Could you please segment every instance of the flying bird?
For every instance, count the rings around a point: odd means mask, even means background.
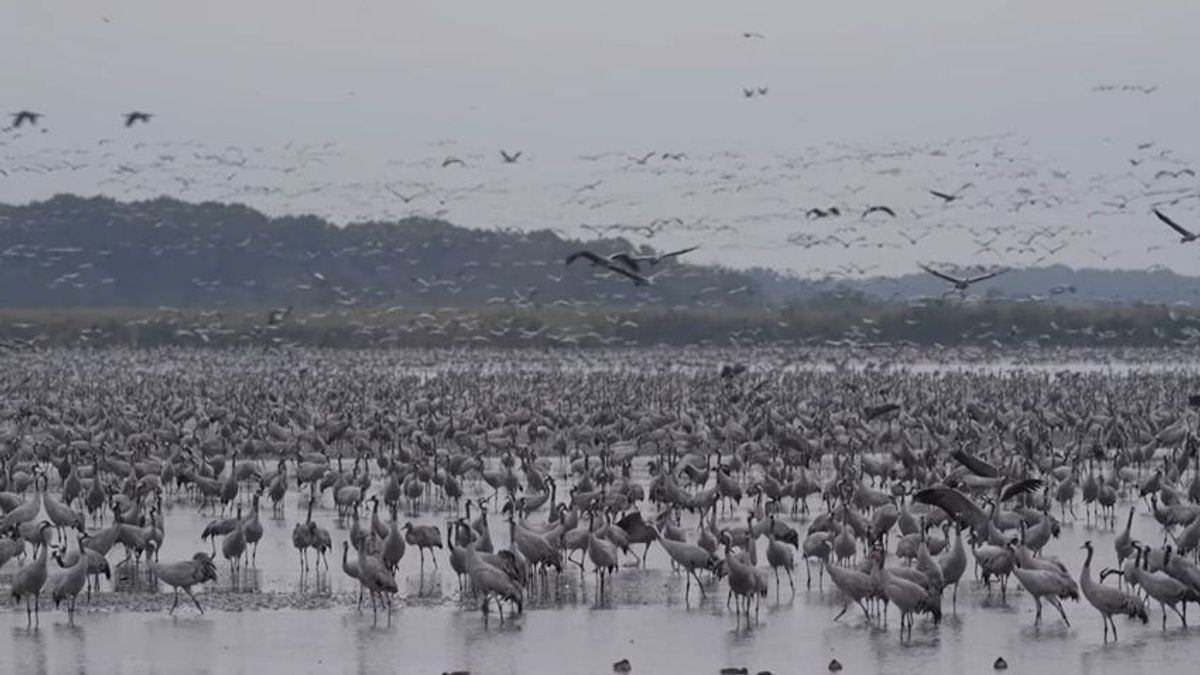
[[[521,151],[517,151],[511,154],[504,150],[500,150],[500,153],[504,162],[509,164],[516,163],[523,153]]]
[[[838,216],[840,215],[840,210],[835,206],[830,208],[827,210],[823,210],[819,208],[811,208],[806,213],[806,217],[811,218],[822,218]]]
[[[748,88],[743,88],[742,90],[745,98],[752,98],[755,94],[755,90],[752,88],[746,89]]]
[[[152,114],[140,111],[132,111],[124,115],[124,126],[127,128],[133,126],[136,122],[148,123],[153,116]]]
[[[1186,176],[1195,177],[1195,172],[1189,168],[1185,168],[1177,171],[1163,170],[1159,170],[1155,175],[1155,179],[1166,177],[1179,178],[1186,175]]]
[[[610,256],[609,262],[618,262],[624,265],[634,272],[641,273],[641,263],[646,263],[653,267],[669,259],[684,255],[698,249],[698,245],[679,250],[655,255],[635,255],[628,253],[620,253]]]
[[[930,194],[942,200],[944,204],[948,204],[961,198],[961,193],[965,190],[973,185],[972,183],[967,183],[952,193],[948,193],[935,190],[929,190]]]
[[[768,87],[758,87],[755,92],[759,95],[766,95],[769,91]]]
[[[606,268],[633,281],[635,285],[640,286],[652,285],[652,280],[608,258],[603,257],[589,250],[582,250],[571,254],[566,259],[565,264],[569,265],[577,259],[582,258],[590,261],[594,266]]]
[[[446,157],[443,161],[440,166],[444,168],[449,166],[455,164],[466,166],[466,164],[462,159],[455,157]]]
[[[878,212],[885,213],[893,218],[896,217],[894,210],[887,206],[871,206],[864,211],[861,217],[864,219],[873,213]]]
[[[411,196],[404,194],[389,186],[385,186],[385,189],[398,198],[405,204],[407,204],[422,196],[423,193],[412,195]]]
[[[627,156],[627,158],[636,163],[640,165],[645,165],[648,161],[650,159],[656,155],[658,151],[652,151],[647,153],[641,157]]]
[[[1181,243],[1189,243],[1200,238],[1197,234],[1192,232],[1181,226],[1157,209],[1153,209],[1153,213],[1163,222],[1169,226],[1181,235]]]
[[[267,325],[272,326],[282,323],[283,320],[290,316],[293,310],[293,306],[291,304],[285,308],[276,308],[269,311]]]
[[[40,118],[44,116],[43,114],[29,111],[27,110],[23,110],[16,113],[12,114],[13,122],[13,128],[20,128],[23,124],[27,122],[31,125],[36,126]]]
[[[955,291],[965,292],[972,285],[998,276],[1008,271],[1006,267],[981,275],[974,277],[967,277],[959,278],[931,268],[919,263],[919,267],[928,273],[945,281],[952,284]]]
[[[765,39],[765,35],[761,33],[755,32],[743,32],[742,34],[743,38],[750,39]]]

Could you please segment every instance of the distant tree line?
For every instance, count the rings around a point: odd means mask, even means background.
[[[471,230],[436,220],[410,218],[397,222],[366,222],[339,227],[314,216],[270,217],[244,206],[215,203],[192,204],[166,198],[128,203],[102,198],[58,197],[22,206],[0,205],[0,307],[204,307],[247,308],[280,306],[317,307],[398,305],[432,307],[514,303],[531,306],[578,302],[618,306],[648,305],[698,307],[743,306],[760,303],[754,281],[746,274],[726,269],[675,262],[664,263],[654,286],[637,288],[623,278],[607,278],[584,261],[565,267],[566,255],[586,246],[602,254],[641,250],[622,238],[583,242],[548,231]]]

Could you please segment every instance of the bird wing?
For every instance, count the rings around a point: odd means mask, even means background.
[[[960,283],[960,280],[954,277],[939,271],[933,269],[925,265],[921,264],[918,266],[925,271],[939,278],[954,284]]]
[[[680,256],[689,253],[698,249],[700,245],[696,245],[683,249],[658,255],[654,261],[657,262],[667,259]]]
[[[1006,485],[1002,488],[1000,495],[1000,501],[1003,502],[1017,496],[1034,492],[1042,488],[1044,484],[1042,480],[1034,478],[1023,479]]]
[[[620,266],[614,264],[610,264],[605,266],[611,270],[634,281],[636,285],[650,285],[651,281],[649,278]]]
[[[627,253],[619,253],[611,256],[610,263],[619,263],[629,270],[639,274],[640,270],[639,260],[650,260],[650,258],[643,258],[631,256]],[[608,266],[615,268],[615,265]]]
[[[1154,209],[1153,212],[1160,220],[1182,235],[1188,237],[1194,237],[1194,234],[1178,224],[1170,218],[1157,209]]]
[[[945,486],[936,486],[918,491],[913,496],[914,501],[939,507],[948,514],[973,530],[978,530],[986,527],[989,518],[982,508],[961,492],[953,488]]]
[[[974,456],[962,450],[956,450],[951,453],[951,457],[957,461],[973,473],[977,475],[990,478],[994,478],[1000,476],[1000,471],[994,466],[989,463]]]
[[[892,402],[874,406],[869,406],[864,409],[864,417],[869,421],[894,411],[899,410],[901,406],[899,404]]]
[[[1003,268],[978,276],[969,278],[966,280],[968,284],[973,284],[993,278],[1003,274],[1009,271],[1007,268]]]
[[[566,259],[565,264],[570,265],[575,259],[584,258],[596,264],[605,264],[606,262],[602,257],[591,251],[587,250],[582,250],[571,254]]]

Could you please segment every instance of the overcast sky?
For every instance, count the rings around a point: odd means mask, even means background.
[[[704,239],[706,259],[805,270],[841,260],[864,260],[886,272],[908,270],[915,260],[972,259],[973,237],[934,237],[902,251],[785,247],[791,235],[821,236],[833,227],[804,220],[803,209],[829,203],[852,209],[885,200],[923,228],[945,221],[1016,226],[1001,242],[1055,222],[1089,229],[1049,261],[1139,267],[1160,262],[1187,272],[1195,255],[1176,246],[1144,250],[1174,235],[1147,216],[1152,199],[1131,205],[1129,214],[1087,215],[1115,193],[1131,198],[1135,144],[1156,142],[1145,154],[1172,151],[1162,167],[1174,171],[1200,159],[1197,131],[1200,3],[1177,1],[864,0],[852,2],[653,0],[578,3],[560,0],[313,2],[290,0],[167,2],[161,0],[9,2],[0,13],[0,97],[4,113],[29,108],[44,113],[46,133],[10,136],[0,151],[8,165],[77,148],[100,165],[98,139],[115,138],[105,168],[140,158],[132,142],[196,141],[212,148],[262,148],[278,154],[286,144],[337,144],[327,163],[277,177],[282,189],[329,181],[328,189],[289,199],[250,194],[243,200],[271,211],[311,210],[341,221],[402,215],[418,207],[383,203],[372,187],[355,194],[348,183],[489,185],[474,197],[441,198],[421,210],[472,226],[552,227],[578,234],[580,223],[632,223],[674,216],[725,228],[717,232],[663,230],[645,243],[668,245]],[[781,157],[835,157],[835,147],[892,150],[987,136],[954,161],[897,156],[893,165],[788,167]],[[1039,188],[975,165],[982,156],[1020,158],[1012,165],[1070,174],[1059,183],[1066,206],[1009,212],[1016,188]],[[0,201],[20,201],[68,190],[130,197],[98,170],[0,179]],[[927,188],[950,189],[974,181],[974,195],[997,197],[962,213],[929,213]],[[669,176],[629,167],[624,157],[654,150],[687,152],[691,168],[671,164]],[[137,197],[156,191],[186,198],[221,197],[204,187],[146,178]],[[578,185],[602,179],[610,203],[567,204]],[[132,108],[155,112],[154,122],[131,138],[120,127],[120,114]],[[436,162],[448,153],[472,157],[466,172],[450,176]],[[1152,94],[1093,91],[1106,83],[1156,86]],[[743,187],[736,197],[712,192],[712,175]],[[525,150],[517,166],[499,166],[499,148]],[[1200,214],[1194,198],[1170,206],[1184,220]],[[1000,251],[986,263],[1031,264],[1033,254],[1013,259]],[[789,179],[775,186],[746,182],[753,176],[779,177],[790,171]],[[607,164],[577,157],[607,151],[621,154]],[[769,94],[746,100],[742,88],[768,86]],[[1101,262],[1087,250],[1123,252]],[[1184,176],[1171,189],[1198,185]],[[743,32],[761,32],[766,39],[743,39]]]

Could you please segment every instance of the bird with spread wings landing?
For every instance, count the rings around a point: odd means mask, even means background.
[[[952,291],[964,292],[968,290],[971,285],[994,278],[1009,271],[1007,268],[998,269],[988,273],[973,277],[957,277],[934,269],[924,264],[919,264],[919,267],[926,272],[953,285]]]
[[[628,268],[623,264],[619,264],[614,259],[601,256],[589,250],[582,250],[571,254],[567,257],[565,263],[569,265],[579,258],[588,260],[596,267],[601,267],[632,280],[636,286],[646,286],[654,284],[652,279]]]
[[[23,124],[27,123],[35,127],[38,122],[44,115],[40,113],[32,112],[27,110],[23,110],[12,114],[13,121],[12,126],[15,129],[20,128]]]

